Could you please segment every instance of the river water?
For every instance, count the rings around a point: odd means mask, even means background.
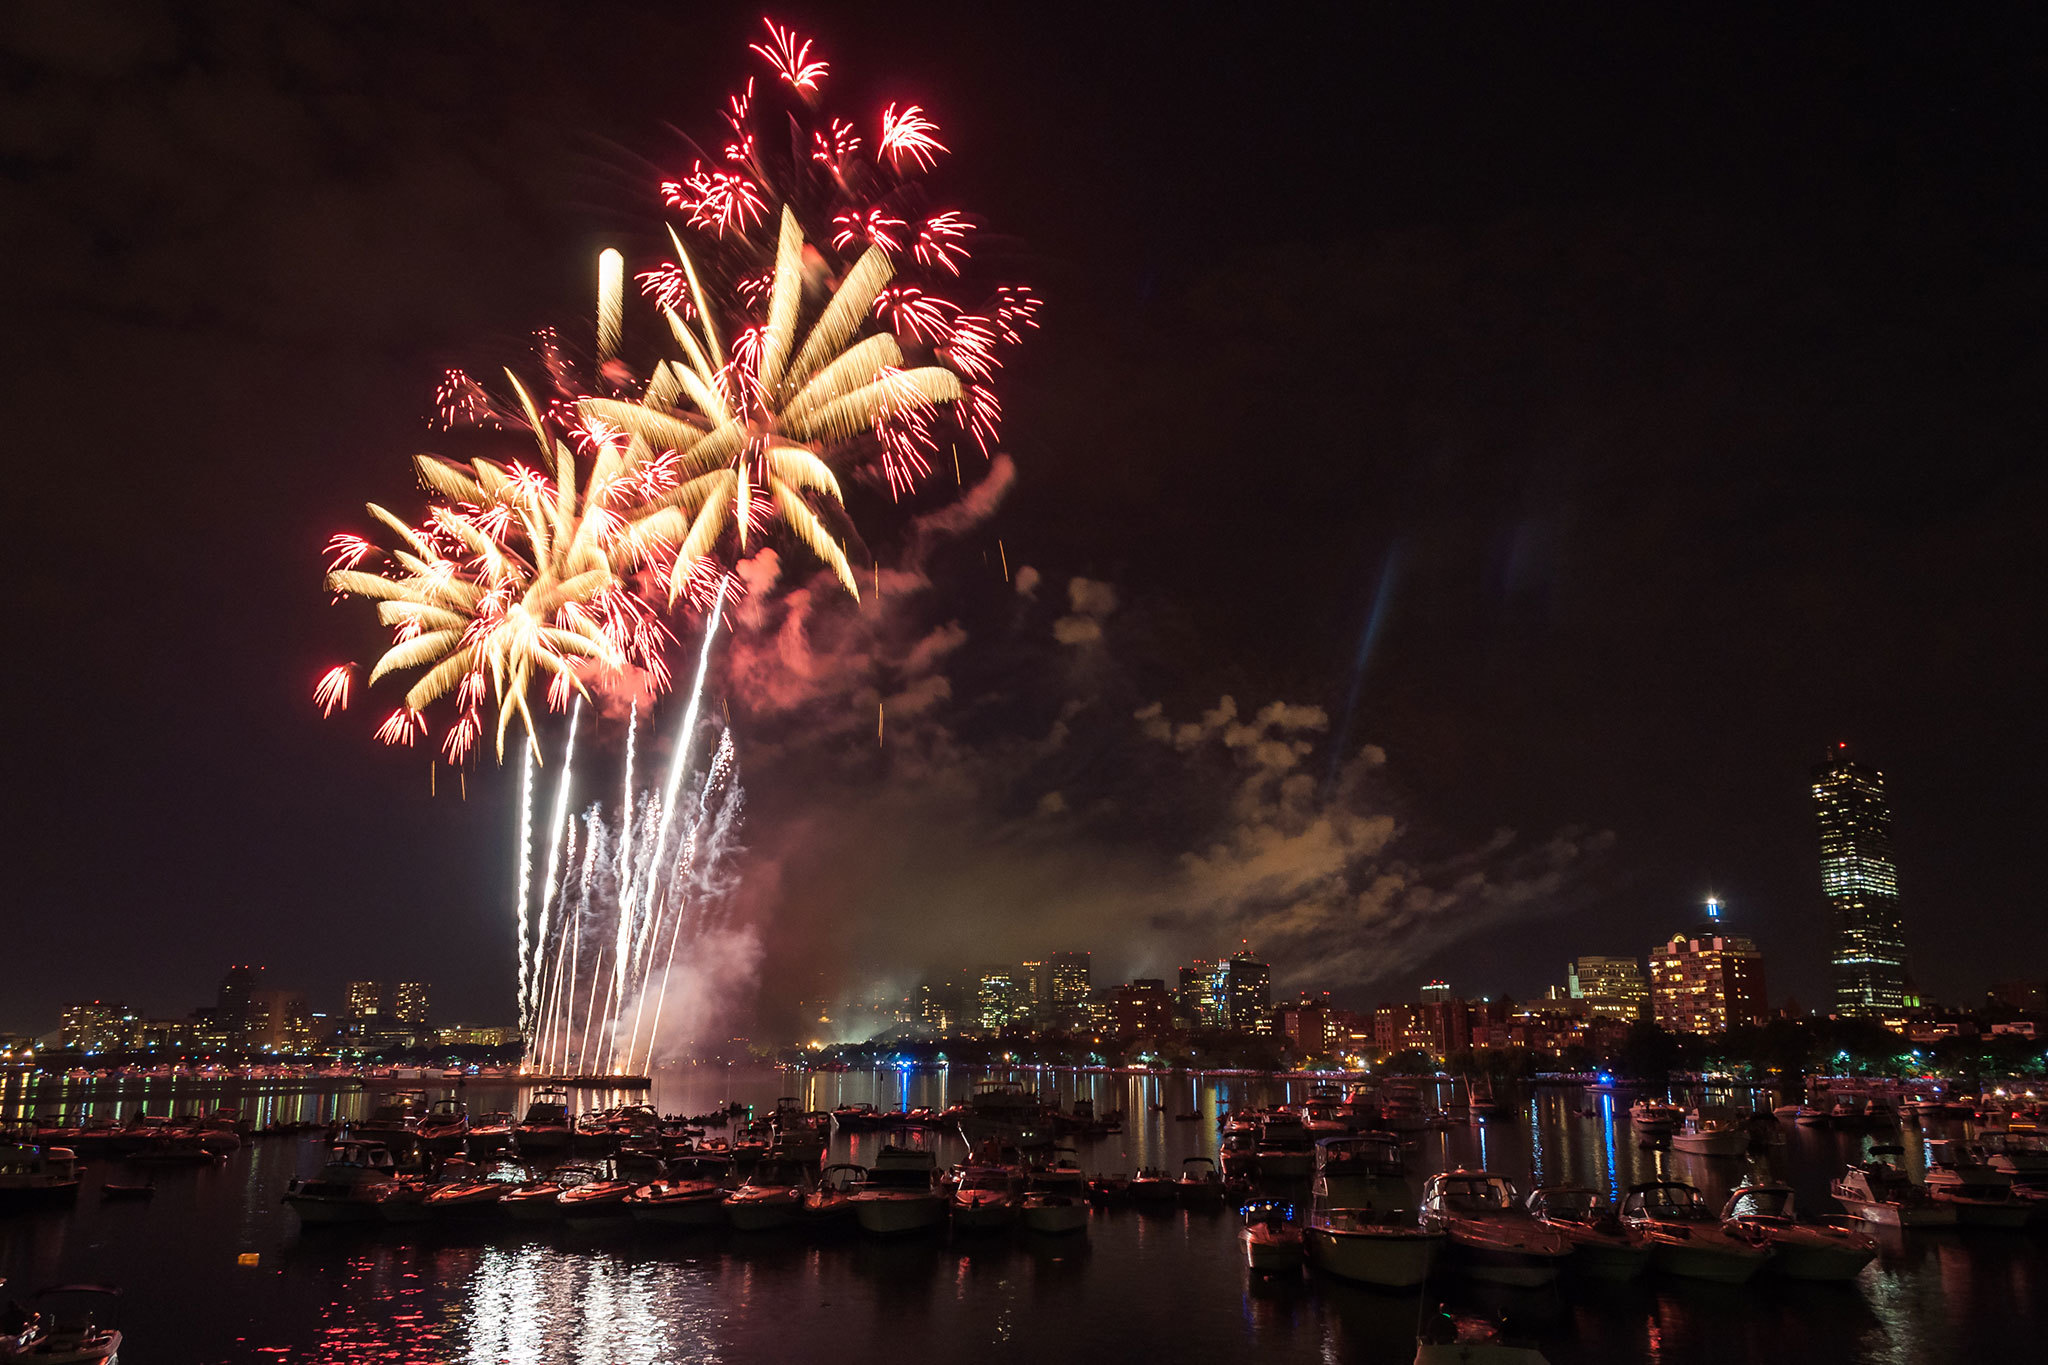
[[[508,1229],[456,1237],[440,1229],[303,1229],[278,1200],[290,1178],[318,1170],[324,1145],[314,1139],[256,1139],[216,1168],[158,1171],[153,1201],[101,1203],[99,1182],[136,1178],[116,1160],[93,1162],[76,1209],[0,1218],[0,1296],[61,1280],[117,1284],[126,1365],[244,1362],[640,1365],[667,1362],[1139,1360],[1408,1363],[1420,1312],[1439,1303],[1512,1320],[1558,1365],[1586,1362],[1998,1362],[2044,1358],[2048,1231],[1947,1230],[1884,1233],[1882,1258],[1846,1287],[1762,1279],[1741,1287],[1652,1278],[1628,1286],[1568,1282],[1546,1290],[1487,1289],[1446,1277],[1413,1294],[1388,1293],[1310,1275],[1278,1283],[1247,1276],[1232,1214],[1096,1209],[1085,1236],[805,1240],[801,1235]],[[1415,1136],[1410,1178],[1455,1166],[1484,1167],[1518,1182],[1586,1184],[1617,1196],[1633,1181],[1671,1177],[1696,1184],[1716,1207],[1733,1184],[1774,1180],[1793,1185],[1807,1214],[1835,1213],[1826,1182],[1873,1142],[1904,1141],[1907,1161],[1921,1160],[1920,1136],[1909,1122],[1903,1138],[1784,1127],[1766,1154],[1737,1161],[1639,1147],[1611,1097],[1542,1088],[1522,1094],[1516,1119]],[[1217,1111],[1306,1097],[1304,1083],[1269,1079],[1014,1073],[1069,1107],[1078,1096],[1126,1113],[1125,1132],[1075,1147],[1085,1170],[1124,1171],[1217,1152]],[[784,1093],[815,1109],[866,1101],[884,1108],[955,1103],[971,1093],[976,1073],[791,1073],[703,1068],[664,1074],[652,1099],[664,1113],[702,1113],[729,1099],[767,1109]],[[200,1106],[133,1086],[118,1095],[58,1086],[0,1096],[0,1112],[125,1114]],[[256,1122],[362,1114],[376,1093],[229,1096]],[[506,1085],[470,1084],[463,1094],[473,1112],[523,1107],[526,1094]],[[858,1160],[879,1136],[835,1137],[829,1160]],[[962,1155],[958,1137],[939,1141],[942,1165]]]

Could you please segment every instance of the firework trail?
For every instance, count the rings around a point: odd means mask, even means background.
[[[515,909],[518,927],[518,992],[522,1036],[530,1036],[530,1012],[528,1004],[529,930],[527,911],[530,895],[531,863],[531,824],[533,757],[530,748],[524,752],[520,814],[518,899]]]

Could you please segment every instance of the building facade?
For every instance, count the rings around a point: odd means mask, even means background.
[[[132,1046],[139,1019],[122,1003],[94,1000],[64,1004],[60,1011],[60,1043],[63,1048],[91,1052],[118,1051]]]
[[[1845,745],[1839,745],[1831,759],[1814,770],[1812,786],[1819,836],[1822,890],[1830,913],[1834,1009],[1841,1016],[1862,1017],[1894,1014],[1917,1002],[1910,998],[1903,926],[1890,830],[1891,816],[1882,773],[1849,759]]]
[[[1583,956],[1577,959],[1567,971],[1570,999],[1585,1001],[1588,1013],[1634,1021],[1642,1018],[1648,1010],[1649,988],[1642,962],[1634,957]]]
[[[1110,1009],[1113,1032],[1120,1037],[1156,1037],[1172,1031],[1174,1022],[1174,1003],[1162,979],[1137,979],[1117,988],[1112,999]]]
[[[384,989],[382,983],[374,981],[351,981],[346,986],[346,1013],[353,1018],[362,1019],[376,1016],[383,1011]]]
[[[1270,964],[1258,960],[1247,948],[1231,956],[1225,966],[1225,989],[1228,1023],[1232,1028],[1256,1034],[1266,1034],[1272,1031]]]
[[[1665,1030],[1700,1034],[1721,1032],[1731,1027],[1762,1022],[1767,1015],[1763,958],[1750,939],[1726,933],[1718,918],[1718,903],[1709,901],[1710,921],[1650,950],[1650,1001],[1655,1022]]]
[[[427,1024],[429,1016],[429,984],[424,982],[398,982],[393,995],[393,1012],[402,1023],[418,1028]]]

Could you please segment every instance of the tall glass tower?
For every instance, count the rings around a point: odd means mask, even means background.
[[[1850,760],[1844,743],[1814,773],[1812,788],[1818,824],[1822,888],[1830,908],[1833,934],[1832,953],[1835,1013],[1846,1016],[1866,1016],[1894,1012],[1908,1005],[1904,938],[1890,830],[1891,819],[1882,773]]]

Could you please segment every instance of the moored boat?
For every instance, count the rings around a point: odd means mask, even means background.
[[[1421,1228],[1406,1210],[1318,1209],[1311,1212],[1303,1234],[1308,1258],[1317,1268],[1340,1278],[1386,1288],[1406,1289],[1419,1285],[1426,1280],[1446,1240],[1444,1233]]]
[[[568,1148],[575,1133],[570,1114],[568,1092],[557,1089],[543,1089],[537,1091],[520,1121],[512,1126],[512,1143],[523,1156],[557,1156]]]
[[[397,1166],[389,1149],[379,1144],[347,1139],[333,1145],[317,1177],[293,1180],[281,1200],[296,1213],[304,1224],[373,1222],[380,1219],[381,1188],[394,1180]]]
[[[1532,1215],[1561,1234],[1572,1246],[1570,1269],[1589,1278],[1628,1280],[1639,1276],[1649,1267],[1650,1253],[1649,1240],[1623,1226],[1613,1205],[1594,1190],[1580,1187],[1546,1187],[1532,1192],[1526,1204]]]
[[[883,1146],[861,1185],[850,1196],[856,1220],[864,1232],[879,1235],[896,1235],[930,1230],[942,1223],[948,1207],[936,1184],[936,1157],[927,1149]]]
[[[1243,1219],[1240,1237],[1249,1271],[1258,1275],[1293,1275],[1299,1272],[1305,1260],[1304,1234],[1302,1228],[1293,1222],[1291,1207],[1278,1201],[1266,1200],[1248,1204],[1240,1211]]]
[[[1695,1188],[1682,1182],[1658,1181],[1632,1186],[1621,1212],[1622,1222],[1649,1240],[1653,1267],[1664,1274],[1728,1283],[1743,1283],[1754,1277],[1770,1257],[1769,1248],[1722,1225]]]
[[[1671,1137],[1672,1146],[1676,1150],[1693,1154],[1718,1157],[1740,1157],[1746,1155],[1750,1146],[1750,1135],[1746,1118],[1733,1108],[1722,1106],[1703,1106],[1689,1111]]]
[[[721,1226],[727,1221],[726,1198],[733,1168],[730,1158],[697,1153],[669,1161],[667,1178],[637,1187],[628,1200],[629,1212],[637,1222],[675,1227],[704,1228]]]
[[[1769,1268],[1772,1273],[1791,1279],[1838,1282],[1853,1279],[1878,1254],[1876,1240],[1859,1219],[1841,1219],[1823,1223],[1804,1223],[1796,1218],[1793,1192],[1789,1187],[1776,1185],[1741,1187],[1731,1194],[1721,1213],[1723,1225],[1767,1246],[1771,1253]]]
[[[81,1183],[76,1155],[70,1148],[46,1145],[17,1137],[0,1137],[0,1212],[55,1206],[75,1202]]]
[[[753,1232],[778,1230],[796,1225],[801,1220],[805,1197],[810,1191],[817,1168],[814,1162],[773,1158],[758,1163],[739,1187],[729,1192],[724,1199],[726,1217],[736,1231]]]
[[[1516,1199],[1511,1183],[1490,1172],[1457,1170],[1430,1177],[1424,1187],[1420,1220],[1423,1228],[1446,1233],[1450,1260],[1468,1277],[1485,1282],[1532,1288],[1553,1282],[1572,1253],[1572,1244],[1562,1233],[1535,1218]]]
[[[1935,1202],[1925,1188],[1912,1182],[1904,1172],[1888,1162],[1880,1160],[1850,1165],[1831,1183],[1830,1194],[1853,1216],[1880,1226],[1907,1227],[1955,1226],[1959,1220],[1955,1205]]]
[[[1015,1171],[1003,1166],[970,1166],[963,1171],[949,1196],[952,1225],[956,1232],[976,1232],[1000,1230],[1016,1225],[1021,1203],[1020,1179]]]

